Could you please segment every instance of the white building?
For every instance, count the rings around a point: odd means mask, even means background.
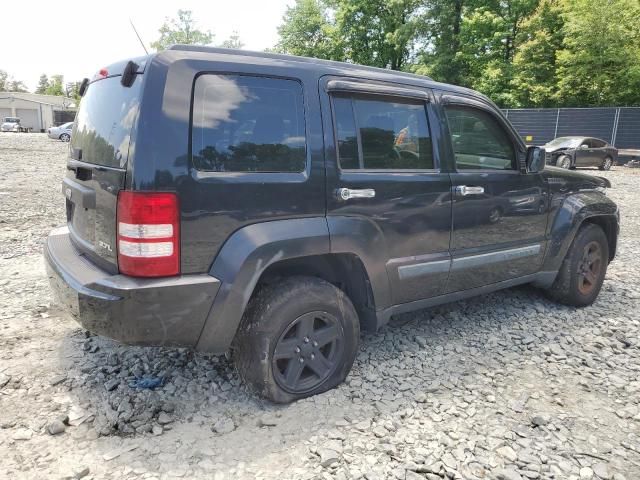
[[[45,131],[50,127],[74,120],[75,116],[76,106],[74,100],[66,97],[15,92],[0,92],[0,119],[7,117],[16,117],[20,118],[22,126],[30,128],[35,132]]]

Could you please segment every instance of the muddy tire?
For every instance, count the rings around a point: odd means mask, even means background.
[[[342,383],[349,372],[356,357],[359,339],[359,320],[353,305],[345,293],[331,284],[319,278],[298,276],[289,277],[261,287],[250,300],[232,348],[232,354],[237,370],[245,382],[262,396],[278,403],[286,403],[324,392]]]
[[[588,306],[594,302],[598,295],[605,277],[609,259],[608,244],[606,236],[602,229],[598,226],[593,224],[586,224],[580,228],[564,260],[554,283],[547,293],[550,298],[560,303],[578,307]]]

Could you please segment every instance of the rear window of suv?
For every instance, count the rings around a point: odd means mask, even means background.
[[[240,75],[203,74],[197,78],[195,86],[192,125],[192,156],[194,165],[197,170],[220,172],[300,172],[305,169],[306,156],[305,130],[302,86],[299,82],[292,80]]]
[[[128,159],[129,147],[131,130],[138,118],[141,87],[143,75],[137,75],[133,84],[129,87],[123,86],[120,81],[122,77],[116,76],[107,78],[91,83],[81,101],[79,110],[76,117],[76,128],[72,138],[71,148],[73,152],[81,152],[81,156],[76,158],[89,163],[111,167],[124,167]]]

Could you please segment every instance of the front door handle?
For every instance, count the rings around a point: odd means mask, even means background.
[[[480,186],[473,186],[459,185],[455,187],[455,193],[459,196],[477,195],[484,194],[484,188]]]
[[[344,201],[355,198],[375,198],[375,189],[358,189],[340,188],[336,190],[336,195],[339,199],[346,200]]]

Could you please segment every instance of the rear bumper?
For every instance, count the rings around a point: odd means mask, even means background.
[[[80,253],[72,243],[66,227],[52,231],[46,241],[44,252],[49,280],[56,299],[74,319],[89,331],[129,344],[175,346],[195,346],[202,330],[220,285],[219,280],[207,274],[193,275],[156,279],[143,279],[111,274],[102,270]]]

